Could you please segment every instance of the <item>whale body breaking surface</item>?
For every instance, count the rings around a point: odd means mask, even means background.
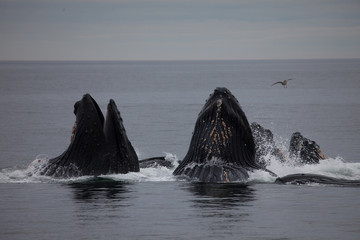
[[[350,180],[330,177],[319,174],[301,173],[291,174],[287,176],[279,177],[266,167],[270,164],[265,161],[263,156],[270,154],[283,163],[288,160],[278,147],[273,143],[271,131],[263,128],[257,123],[250,124],[238,101],[227,88],[216,88],[206,102],[199,114],[190,143],[188,151],[183,160],[175,162],[167,157],[156,157],[140,160],[127,136],[123,122],[114,100],[110,100],[105,119],[96,101],[89,94],[85,94],[81,100],[75,103],[74,112],[76,119],[73,129],[73,135],[69,146],[60,156],[50,159],[40,159],[31,164],[32,174],[36,174],[58,178],[67,178],[85,176],[93,176],[134,173],[150,168],[158,167],[170,169],[176,168],[172,173],[176,177],[184,178],[191,181],[210,182],[246,182],[249,178],[249,174],[255,171],[263,171],[276,178],[275,183],[284,184],[300,184],[315,183],[348,186],[360,186],[360,180]],[[316,143],[304,137],[298,132],[293,134],[289,149],[292,157],[299,160],[299,164],[318,164],[320,160],[327,159]]]

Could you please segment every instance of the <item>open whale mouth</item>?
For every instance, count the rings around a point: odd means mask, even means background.
[[[301,163],[312,164],[317,163],[321,160],[327,159],[326,158],[319,146],[316,142],[306,138],[299,133],[300,132],[295,132],[292,136],[290,141],[289,152],[291,157],[295,158],[300,159]]]
[[[89,94],[85,94],[81,100],[75,103],[74,108],[74,114],[76,115],[75,130],[73,130],[74,133],[81,131],[85,131],[87,133],[91,133],[102,132],[101,136],[104,135],[106,142],[113,147],[120,147],[121,144],[128,141],[125,129],[123,125],[123,121],[114,100],[111,98],[107,107],[106,120],[104,117],[96,101]],[[79,127],[83,127],[84,129],[77,131],[76,130]]]
[[[139,165],[136,153],[126,135],[125,129],[122,122],[122,119],[114,101],[112,99],[108,105],[106,121],[97,103],[89,94],[85,94],[80,101],[76,102],[74,106],[74,113],[76,116],[76,121],[73,130],[73,134],[70,145],[64,153],[57,157],[49,160],[49,164],[43,169],[42,174],[58,177],[68,177],[86,175],[97,175],[113,173],[126,173],[130,171],[139,171]]]
[[[262,168],[255,161],[255,146],[250,126],[247,119],[238,102],[228,89],[224,88],[216,88],[209,97],[199,114],[195,127],[188,152],[184,159],[174,172],[174,175],[185,175],[191,178],[197,178],[201,181],[220,181],[224,182],[231,181],[240,181],[248,179],[247,171]]]

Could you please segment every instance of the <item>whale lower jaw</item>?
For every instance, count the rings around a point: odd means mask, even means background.
[[[191,163],[180,170],[175,175],[180,175],[186,178],[188,178],[194,181],[205,182],[225,182],[223,183],[232,182],[244,182],[249,178],[248,171],[242,167],[230,164],[203,164]]]

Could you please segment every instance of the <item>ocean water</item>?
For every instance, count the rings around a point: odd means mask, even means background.
[[[74,121],[73,106],[85,93],[90,93],[98,103],[104,114],[110,98],[114,99],[122,116],[127,133],[140,158],[166,155],[175,162],[182,159],[187,152],[197,116],[209,94],[217,87],[227,87],[238,100],[250,123],[256,121],[273,132],[278,145],[287,155],[291,134],[296,131],[317,142],[328,159],[317,165],[298,166],[282,165],[272,158],[269,169],[281,176],[293,173],[314,173],[349,179],[360,179],[360,59],[334,59],[326,60],[206,61],[138,61],[103,62],[0,62],[0,213],[0,239],[7,239],[360,239],[360,188],[317,185],[315,184],[302,186],[273,184],[275,178],[260,171],[252,173],[248,183],[218,184],[206,184],[179,180],[172,176],[172,170],[161,168],[144,169],[136,173],[66,179],[57,179],[27,174],[33,170],[27,166],[37,158],[58,156],[68,147]],[[270,86],[275,82],[293,77],[286,90],[280,85]]]

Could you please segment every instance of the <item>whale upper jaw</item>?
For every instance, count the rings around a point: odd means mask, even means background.
[[[247,172],[256,169],[262,169],[255,161],[255,146],[250,126],[247,119],[238,102],[228,89],[224,88],[216,88],[209,97],[199,114],[195,127],[188,152],[181,164],[174,170],[174,175],[184,175],[192,179],[197,179],[200,181],[211,182],[245,181],[249,176]]]

